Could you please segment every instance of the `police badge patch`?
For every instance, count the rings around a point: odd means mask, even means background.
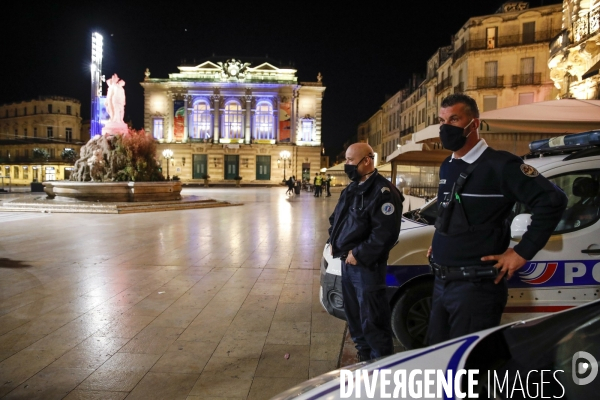
[[[395,209],[394,205],[390,203],[386,203],[382,205],[381,210],[384,215],[390,215],[394,213]]]
[[[539,173],[534,167],[527,164],[521,164],[520,167],[521,171],[527,176],[532,177],[536,177],[540,174]]]

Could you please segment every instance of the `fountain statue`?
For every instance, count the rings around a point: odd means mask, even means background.
[[[125,99],[125,93],[124,88],[125,82],[116,75],[118,74],[114,74],[111,78],[107,80],[108,89],[106,99],[106,109],[110,117],[109,121],[105,125],[102,129],[102,134],[105,135],[128,133],[128,126],[123,120],[124,115]]]

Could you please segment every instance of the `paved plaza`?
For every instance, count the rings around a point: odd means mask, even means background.
[[[184,188],[183,195],[196,195],[245,204],[243,206],[116,215],[0,212],[0,399],[267,399],[293,385],[337,367],[346,323],[328,315],[319,304],[319,268],[322,249],[327,237],[328,219],[340,194],[318,199],[306,192],[288,199],[283,188]]]

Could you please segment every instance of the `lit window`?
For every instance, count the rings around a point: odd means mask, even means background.
[[[164,137],[164,120],[161,118],[155,118],[157,119],[153,119],[153,135],[154,139],[163,139]]]
[[[254,130],[253,135],[253,139],[275,139],[274,131],[273,116],[273,109],[271,104],[267,102],[261,102],[256,106],[255,119]]]
[[[191,127],[190,137],[194,139],[206,139],[210,138],[211,134],[211,119],[210,108],[208,103],[204,101],[200,101],[195,103],[191,116],[190,115],[191,121],[190,125]]]
[[[222,129],[221,138],[230,139],[236,139],[243,138],[243,112],[240,104],[236,101],[231,101],[226,104],[224,112],[222,119]]]
[[[313,139],[313,134],[314,120],[310,119],[303,119],[301,124],[302,130],[301,140],[304,141],[312,141]]]

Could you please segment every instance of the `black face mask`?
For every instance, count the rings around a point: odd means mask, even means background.
[[[344,166],[344,170],[350,180],[354,182],[358,182],[360,181],[362,177],[358,172],[358,165],[367,157],[365,156],[355,165],[345,164]]]
[[[461,149],[465,144],[470,133],[464,137],[464,130],[468,128],[474,119],[467,125],[463,128],[454,126],[449,124],[440,124],[440,138],[444,148],[453,151],[457,151]]]

